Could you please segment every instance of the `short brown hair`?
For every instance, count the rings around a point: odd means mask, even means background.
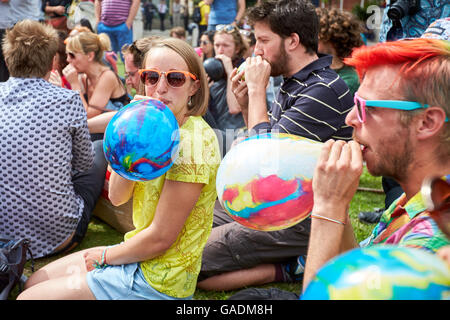
[[[11,76],[15,77],[30,78],[36,77],[41,78],[45,76],[52,68],[52,62],[58,50],[59,44],[59,40],[57,32],[54,28],[36,21],[28,20],[19,21],[12,29],[7,30],[3,42],[3,52],[7,66]]]
[[[201,60],[197,53],[194,51],[193,47],[183,40],[175,38],[166,38],[158,41],[153,44],[149,51],[147,51],[145,60],[154,48],[168,48],[174,51],[181,56],[188,66],[188,71],[196,76],[200,83],[199,89],[197,91],[192,97],[192,101],[188,106],[188,116],[201,116],[205,114],[208,108],[209,88],[206,73]]]
[[[318,27],[319,23],[315,10],[315,6],[308,0],[266,0],[248,9],[247,17],[251,26],[258,22],[267,23],[271,30],[279,36],[284,39],[288,37],[293,33],[297,33],[301,43],[309,54],[317,53],[318,45]]]

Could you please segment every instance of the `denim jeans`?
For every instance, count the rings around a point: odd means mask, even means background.
[[[127,44],[131,44],[133,41],[133,33],[132,28],[129,30],[125,22],[119,25],[115,26],[108,26],[101,22],[97,25],[97,32],[98,34],[102,33],[106,33],[109,37],[111,42],[112,50],[115,52],[120,54],[122,61],[124,61],[121,51],[123,45]]]

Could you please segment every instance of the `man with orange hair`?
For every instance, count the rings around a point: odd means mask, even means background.
[[[448,122],[450,111],[450,92],[447,87],[450,82],[450,42],[432,39],[413,39],[379,44],[375,46],[356,49],[345,63],[356,68],[362,82],[355,96],[355,108],[347,115],[346,123],[354,129],[354,140],[349,142],[329,140],[325,143],[315,171],[313,180],[314,200],[310,238],[303,286],[304,290],[320,267],[333,257],[357,246],[350,223],[348,213],[349,204],[356,191],[365,161],[371,175],[391,177],[400,184],[404,192],[384,213],[364,245],[387,244],[414,247],[434,252],[450,243],[449,239],[440,231],[423,202],[420,192],[422,181],[429,176],[445,176],[450,179],[450,128]]]

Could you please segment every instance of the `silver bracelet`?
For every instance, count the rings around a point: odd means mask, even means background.
[[[311,214],[311,218],[315,218],[319,219],[324,220],[338,224],[346,226],[344,225],[346,224],[342,222],[334,219],[319,215],[315,214]]]

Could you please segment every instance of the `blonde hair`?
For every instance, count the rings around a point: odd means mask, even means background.
[[[12,29],[7,30],[3,42],[3,52],[7,66],[11,76],[25,78],[38,77],[43,78],[52,68],[52,62],[58,50],[59,44],[59,38],[57,32],[53,27],[31,20],[25,20],[18,22]]]
[[[156,48],[169,48],[181,56],[188,66],[188,71],[196,76],[200,83],[199,89],[197,91],[192,97],[191,101],[188,105],[188,116],[200,116],[205,114],[208,106],[209,90],[206,73],[201,60],[197,53],[194,51],[193,47],[183,40],[175,38],[166,38],[155,42],[153,44],[149,51],[147,51],[144,61],[146,61],[149,54],[151,54],[152,50]]]
[[[98,34],[94,33],[90,31],[86,31],[80,28],[82,31],[75,34],[69,37],[66,46],[67,50],[76,53],[81,53],[86,54],[90,52],[94,52],[95,56],[94,60],[101,63],[103,56],[104,51],[109,51],[111,47],[111,43],[108,35],[104,33]]]

